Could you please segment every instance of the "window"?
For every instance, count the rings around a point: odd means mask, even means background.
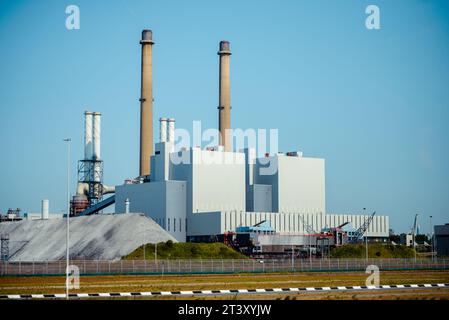
[[[187,233],[187,217],[185,220],[185,230]]]
[[[179,231],[182,232],[182,220],[183,219],[179,218]]]
[[[176,220],[174,217],[173,222],[173,226],[174,230],[172,231],[176,231]]]
[[[167,221],[167,230],[170,231],[170,218],[168,218]]]

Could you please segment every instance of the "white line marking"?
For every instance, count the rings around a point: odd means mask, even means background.
[[[193,295],[194,294],[193,291],[181,291],[179,292],[183,295]]]
[[[307,288],[306,287],[306,291],[315,291],[315,288],[311,287]]]
[[[317,288],[313,287],[301,288],[289,288],[285,291],[280,288],[264,289],[254,289],[255,293],[276,292],[287,292],[289,291],[296,292],[304,290],[307,291],[332,291],[356,289],[357,290],[363,290],[360,286],[340,286],[336,288],[324,287]],[[436,284],[426,284],[420,285],[414,284],[406,285],[395,285],[393,288],[392,285],[368,286],[364,290],[382,289],[411,288],[415,289],[424,287],[428,288],[433,287],[449,287],[449,285],[442,283]],[[9,299],[24,299],[31,298],[38,299],[47,298],[42,294],[22,294],[28,297],[22,297],[22,295],[14,294],[5,296]],[[116,295],[111,295],[111,293],[96,293],[97,297],[111,297],[134,296],[139,296],[139,295],[132,295],[131,292],[121,292]],[[66,294],[47,294],[48,298],[66,298]],[[78,293],[75,297],[83,298],[92,297],[87,293]],[[174,295],[173,291],[162,291],[156,295]],[[193,295],[198,294],[191,291],[180,291],[179,293],[183,295]],[[141,296],[153,296],[153,292],[140,292],[140,297]],[[200,294],[213,294],[211,290],[202,290],[197,293]],[[237,289],[237,293],[249,293],[249,289]],[[226,290],[219,290],[219,293],[227,294],[231,294],[230,290],[224,289]]]

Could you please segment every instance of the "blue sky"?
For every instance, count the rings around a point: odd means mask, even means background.
[[[231,41],[232,125],[239,128],[279,128],[280,151],[302,150],[305,156],[326,158],[326,189],[327,211],[335,213],[360,213],[363,207],[391,216],[391,227],[398,232],[408,231],[415,213],[420,213],[421,230],[428,233],[430,214],[435,224],[449,222],[449,77],[449,1],[383,0],[228,1],[6,1],[0,0],[0,211],[4,212],[10,207],[19,207],[28,212],[39,212],[41,199],[49,198],[51,212],[59,212],[65,208],[65,164],[66,150],[62,138],[70,136],[73,141],[72,191],[76,182],[76,161],[83,156],[83,110],[102,111],[102,149],[106,184],[121,184],[125,178],[138,176],[140,61],[140,32],[147,27],[154,31],[154,117],[171,116],[176,118],[178,127],[191,128],[193,120],[201,120],[203,127],[217,127],[218,58],[216,54],[219,40]],[[79,5],[81,15],[81,30],[65,29],[65,7],[71,4]],[[365,29],[365,8],[370,4],[379,5],[381,17],[381,30]]]

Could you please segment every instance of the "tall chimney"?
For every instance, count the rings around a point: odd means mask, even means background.
[[[92,132],[92,119],[93,113],[88,111],[85,111],[85,115],[84,140],[84,160],[91,160],[92,158],[93,149]]]
[[[93,112],[93,124],[92,128],[93,136],[93,152],[92,159],[95,160],[100,160],[101,158],[101,113],[97,112]]]
[[[174,133],[175,127],[174,129],[175,123],[175,119],[173,118],[168,118],[167,123],[168,132],[167,139],[168,142],[173,142],[174,144]]]
[[[230,113],[231,109],[230,100],[230,57],[231,53],[230,48],[230,43],[227,41],[221,41],[218,53],[219,57],[219,107],[218,105],[219,113],[219,120],[220,142],[220,146],[224,146],[224,151],[231,151],[231,142],[232,136],[230,130],[231,126],[230,121]]]
[[[159,132],[160,142],[167,142],[167,118],[162,117],[159,119],[160,123],[160,130]]]
[[[141,94],[140,101],[141,105],[140,134],[140,160],[139,175],[142,177],[150,175],[150,157],[153,152],[153,99],[152,76],[152,47],[154,43],[152,39],[152,30],[142,30],[142,39],[140,43],[142,46],[141,79]]]

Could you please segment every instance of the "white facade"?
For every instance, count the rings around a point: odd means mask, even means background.
[[[129,184],[116,187],[116,202],[115,204],[116,212],[125,213],[126,199],[129,199],[129,208],[130,212],[141,212],[152,219],[178,241],[184,242],[186,238],[186,182],[182,181],[156,181],[156,182],[136,184]]]
[[[278,233],[307,234],[307,229],[302,219],[316,232],[320,232],[324,227],[336,227],[348,221],[355,228],[360,227],[369,216],[325,214],[325,164],[324,159],[302,157],[301,153],[280,154],[256,160],[254,153],[249,149],[242,152],[225,152],[221,150],[202,150],[198,148],[184,149],[178,152],[173,152],[173,141],[156,143],[155,154],[152,158],[151,182],[146,183],[116,186],[116,212],[125,212],[125,200],[130,199],[130,212],[143,212],[154,220],[180,242],[184,242],[188,236],[212,236],[235,230],[238,226],[252,226],[264,220],[269,220],[272,226]],[[367,232],[368,237],[389,237],[389,220],[387,216],[375,216]]]
[[[171,154],[170,169],[170,178],[176,180],[187,181],[187,214],[216,211],[224,211],[231,210],[244,211],[246,206],[245,197],[245,157],[244,153],[237,153],[218,151],[201,150],[200,148],[194,148]]]
[[[348,215],[333,215],[309,213],[284,213],[262,212],[251,212],[224,211],[220,212],[215,212],[196,214],[192,216],[192,227],[189,227],[188,236],[199,236],[221,234],[231,231],[235,231],[236,227],[243,226],[252,226],[262,221],[266,220],[270,222],[271,227],[281,234],[308,234],[307,229],[303,222],[303,219],[314,231],[318,233],[325,227],[337,227],[348,221],[356,230],[370,216]],[[366,233],[367,237],[388,237],[389,233],[389,216],[375,216]]]
[[[324,159],[312,158],[308,158],[300,156],[275,155],[273,156],[259,159],[254,167],[254,183],[259,184],[272,185],[272,212],[304,212],[325,213],[325,164]],[[262,164],[268,160],[268,164]]]
[[[46,220],[62,218],[64,214],[50,213],[44,218],[43,219],[42,212],[40,213],[26,213],[24,214],[24,218],[27,220]]]

